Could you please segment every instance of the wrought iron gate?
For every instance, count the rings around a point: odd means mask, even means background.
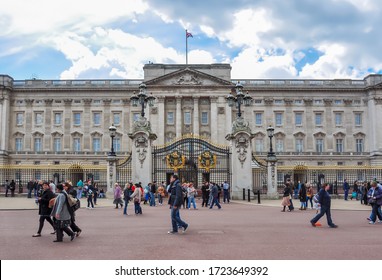
[[[153,170],[152,177],[154,181],[160,182],[164,181],[168,184],[172,174],[177,173],[182,181],[193,181],[197,187],[200,187],[204,180],[220,184],[226,181],[231,185],[231,152],[229,146],[215,145],[201,138],[189,135],[191,136],[185,136],[179,140],[164,146],[153,146],[152,152]]]

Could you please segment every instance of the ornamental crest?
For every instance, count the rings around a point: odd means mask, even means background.
[[[185,165],[186,160],[185,156],[181,155],[179,151],[174,151],[166,156],[166,160],[167,166],[175,170],[173,171],[176,172],[178,171],[176,170],[183,168]]]
[[[209,151],[205,151],[200,155],[198,157],[199,168],[205,168],[208,173],[210,169],[215,167],[216,165],[216,155],[213,154]]]

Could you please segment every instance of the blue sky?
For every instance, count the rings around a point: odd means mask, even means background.
[[[94,1],[14,0],[3,3],[0,12],[0,73],[9,75],[17,80],[34,78],[47,79],[104,79],[115,78],[130,79],[143,78],[143,65],[150,61],[156,63],[185,63],[185,28],[194,35],[188,41],[188,63],[229,63],[232,67],[232,79],[272,78],[277,79],[303,78],[330,79],[342,78],[361,79],[370,73],[382,73],[382,15],[382,8],[379,0],[237,0],[186,0],[122,0]]]

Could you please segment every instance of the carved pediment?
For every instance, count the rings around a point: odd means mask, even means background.
[[[345,138],[346,134],[345,134],[342,132],[336,132],[338,133],[334,133],[333,136],[336,138]]]
[[[276,139],[281,139],[285,138],[286,134],[282,132],[276,132],[278,133],[274,133],[275,140]]]
[[[357,132],[359,133],[354,133],[353,136],[358,139],[366,138],[365,137],[366,135],[362,132]]]
[[[297,132],[293,134],[296,138],[304,138],[306,135],[302,132]]]
[[[320,131],[321,132],[317,132],[312,135],[316,138],[325,138],[326,134]]]
[[[148,85],[154,85],[175,86],[232,86],[231,82],[196,70],[188,68],[185,68],[162,76],[145,82]]]

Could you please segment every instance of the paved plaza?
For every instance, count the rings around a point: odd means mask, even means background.
[[[308,221],[315,215],[315,210],[281,212],[281,200],[263,200],[259,206],[256,201],[252,202],[234,201],[229,204],[222,204],[222,210],[201,208],[201,201],[197,201],[198,210],[181,210],[181,216],[190,226],[186,234],[168,235],[167,232],[170,228],[170,213],[167,205],[152,207],[143,204],[143,215],[137,216],[133,214],[133,204],[129,205],[129,216],[122,215],[122,209],[115,209],[111,199],[100,199],[96,208],[92,210],[84,208],[86,200],[82,200],[82,208],[77,211],[77,222],[84,232],[72,242],[66,236],[63,243],[53,243],[55,236],[49,234],[52,230],[51,226],[46,222],[40,238],[32,238],[38,227],[38,209],[33,199],[22,197],[7,198],[0,197],[0,227],[1,242],[0,259],[5,260],[38,259],[94,259],[99,260],[132,259],[138,260],[195,259],[217,260],[224,259],[293,260],[306,259],[362,259],[369,260],[382,259],[382,224],[369,225],[366,219],[370,212],[370,207],[361,205],[359,201],[346,201],[334,199],[332,213],[333,221],[340,226],[336,229],[327,228],[326,217],[321,219],[322,227],[313,228]],[[300,204],[295,199],[295,207]]]

